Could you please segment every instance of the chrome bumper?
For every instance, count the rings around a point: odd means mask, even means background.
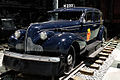
[[[53,57],[43,56],[39,56],[26,54],[22,54],[14,52],[4,51],[4,55],[12,57],[21,59],[26,60],[38,61],[45,62],[50,62],[55,63],[60,62],[60,58],[58,57]]]
[[[22,73],[36,75],[50,76],[57,75],[59,73],[60,69],[61,61],[59,57],[52,57],[40,56],[25,54],[16,53],[16,52],[5,51],[4,53],[3,64],[6,68],[17,71]]]

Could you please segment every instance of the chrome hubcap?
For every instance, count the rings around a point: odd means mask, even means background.
[[[68,65],[71,65],[73,61],[73,58],[71,54],[69,54],[67,58],[67,61]]]
[[[102,38],[102,42],[104,43],[105,42],[105,38]]]

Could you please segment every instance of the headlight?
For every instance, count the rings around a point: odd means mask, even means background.
[[[40,38],[43,40],[47,39],[47,33],[44,31],[40,33]]]
[[[18,39],[20,36],[20,30],[15,31],[15,35],[14,33],[16,39]]]

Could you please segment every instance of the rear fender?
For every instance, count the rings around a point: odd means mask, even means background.
[[[104,27],[106,26],[102,26],[99,31],[97,39],[100,40],[102,40],[103,33],[105,37],[106,40],[107,38],[107,29]]]

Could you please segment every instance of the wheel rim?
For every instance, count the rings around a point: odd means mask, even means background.
[[[104,43],[105,42],[105,38],[102,38],[102,42]]]
[[[75,64],[75,51],[73,46],[71,46],[70,51],[69,49],[68,54],[66,58],[66,64],[65,68],[64,73],[67,74],[72,70]]]
[[[71,65],[73,61],[73,57],[70,53],[67,57],[67,64],[70,65]]]

